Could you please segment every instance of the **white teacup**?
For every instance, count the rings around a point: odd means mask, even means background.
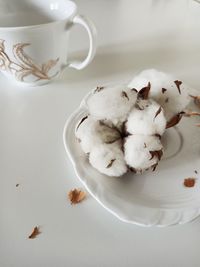
[[[11,79],[33,85],[38,85],[46,83],[50,81],[55,77],[66,67],[71,67],[79,70],[84,68],[90,63],[94,56],[96,51],[96,31],[93,23],[84,17],[77,14],[77,6],[73,1],[63,0],[0,0],[0,71]],[[70,30],[74,24],[80,24],[87,30],[89,37],[89,52],[86,58],[83,62],[68,62],[68,39]]]

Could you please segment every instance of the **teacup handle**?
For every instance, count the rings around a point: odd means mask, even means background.
[[[83,26],[86,30],[89,36],[89,51],[87,56],[85,60],[81,62],[82,61],[73,61],[67,65],[70,67],[80,70],[86,67],[93,59],[96,52],[96,35],[97,35],[95,26],[94,25],[89,19],[81,15],[76,15],[73,19],[72,23],[73,23],[72,25],[78,24]]]

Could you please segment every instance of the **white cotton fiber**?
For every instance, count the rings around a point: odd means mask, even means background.
[[[124,85],[118,85],[120,86],[108,87],[102,87],[101,90],[97,90],[91,95],[87,101],[88,110],[91,115],[98,119],[111,121],[114,125],[117,125],[125,121],[131,109],[134,105],[136,101],[137,95],[135,91],[128,88]]]
[[[109,176],[114,176],[116,177],[121,176],[127,172],[127,168],[126,164],[122,150],[122,146],[121,141],[116,141],[115,143],[109,144],[97,144],[97,145],[93,147],[89,156],[89,160],[91,165],[99,171],[99,172]]]
[[[96,120],[90,116],[86,116],[79,122],[75,132],[76,136],[79,140],[82,148],[85,153],[90,153],[91,149],[98,144],[115,142],[117,140],[121,137],[119,132],[118,131],[107,126],[102,122]]]
[[[143,135],[132,135],[127,137],[124,146],[124,150],[125,160],[129,167],[133,168],[136,172],[138,172],[146,170],[152,167],[153,168],[157,165],[162,155],[162,151],[163,147],[158,137],[153,136]]]
[[[131,111],[126,124],[126,131],[131,134],[152,135],[158,134],[161,135],[164,133],[166,126],[166,121],[162,107],[154,101],[152,100],[139,100],[137,105]]]
[[[86,107],[89,115],[83,118],[76,127],[76,136],[79,140],[83,151],[88,154],[90,164],[101,173],[110,176],[122,176],[130,169],[138,173],[142,172],[149,169],[155,170],[163,154],[163,146],[161,142],[161,138],[167,128],[174,126],[181,118],[185,110],[191,99],[189,90],[186,85],[176,78],[168,74],[152,69],[143,71],[132,80],[129,84],[110,87],[97,87],[93,92],[86,100]]]
[[[181,112],[186,108],[189,103],[191,99],[189,96],[189,91],[186,85],[180,81],[170,75],[153,69],[149,69],[141,72],[140,74],[133,78],[133,80],[129,83],[128,88],[134,88],[139,90],[146,86],[150,81],[151,87],[149,97],[153,99],[163,107],[167,121],[170,121],[173,117]]]

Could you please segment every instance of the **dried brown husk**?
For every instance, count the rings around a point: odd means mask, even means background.
[[[78,129],[83,122],[88,118],[88,116],[84,116],[86,117],[83,117],[77,126],[76,130],[78,130]]]
[[[113,164],[116,160],[117,159],[112,159],[109,164],[108,164],[106,168],[111,168]]]
[[[196,116],[200,116],[200,113],[195,111],[186,111],[184,114],[185,117],[191,117]]]
[[[73,204],[77,204],[83,201],[86,197],[86,193],[83,191],[79,189],[75,189],[71,190],[68,194],[68,197],[72,205]]]
[[[182,84],[182,81],[177,80],[173,82],[176,84],[176,85],[179,92],[180,95],[181,93],[180,85]]]
[[[196,116],[200,116],[200,113],[196,111],[186,111],[184,114],[185,117],[190,117],[188,118]],[[200,127],[200,124],[196,124],[197,127]]]
[[[121,96],[127,98],[129,101],[129,98],[126,92],[124,91],[122,91]]]
[[[154,121],[156,117],[161,113],[162,109],[162,107],[160,106],[155,115],[154,119]]]
[[[158,163],[157,163],[153,165],[152,166],[152,171],[154,172],[156,169],[158,165]]]
[[[155,134],[154,136],[158,138],[160,141],[162,138],[163,137],[159,134]]]
[[[137,174],[137,170],[135,168],[128,166],[129,171],[133,172],[133,173]]]
[[[41,234],[40,230],[38,226],[34,227],[34,228],[32,232],[29,236],[28,238],[30,239],[34,239],[40,234]]]
[[[142,88],[138,93],[138,98],[140,99],[147,100],[149,96],[149,93],[151,88],[151,84],[149,81],[147,86]]]
[[[182,118],[184,114],[184,112],[181,112],[177,114],[173,117],[167,122],[166,129],[170,128],[178,124]]]
[[[184,186],[186,187],[190,187],[190,188],[195,186],[196,180],[195,178],[186,178],[184,181]]]
[[[159,161],[160,161],[163,155],[163,151],[162,150],[159,150],[155,151],[149,151],[149,152],[151,155],[150,161],[151,160],[155,157],[157,157]]]
[[[138,93],[138,90],[136,88],[132,88],[131,91],[136,91],[134,92]]]
[[[189,96],[192,97],[194,99],[194,103],[199,107],[200,107],[200,94],[199,96],[195,96],[191,95]]]
[[[97,86],[97,87],[94,92],[95,93],[97,93],[103,90],[105,87],[101,86]]]
[[[167,90],[168,89],[162,88],[162,93],[164,94]]]

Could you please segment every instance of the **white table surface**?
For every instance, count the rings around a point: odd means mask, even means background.
[[[67,198],[67,192],[74,187],[81,187],[63,147],[62,134],[64,123],[68,116],[76,109],[84,95],[92,88],[110,81],[118,81],[128,79],[136,72],[145,68],[154,67],[173,73],[194,87],[200,88],[200,5],[191,0],[77,0],[80,12],[92,18],[98,28],[99,38],[99,49],[96,58],[88,68],[82,71],[66,70],[57,82],[41,87],[30,88],[16,87],[0,75],[0,235],[0,267],[99,267],[114,266],[125,267],[132,266],[143,267],[170,266],[183,267],[190,266],[195,267],[200,265],[200,256],[199,252],[200,242],[199,234],[200,228],[200,218],[186,225],[176,226],[166,228],[145,228],[124,223],[120,221],[101,207],[92,197],[88,196],[86,201],[76,206],[71,206]],[[87,46],[87,39],[84,32],[78,28],[72,33],[71,50],[76,55],[82,55]],[[27,238],[35,225],[41,226],[42,234],[33,240]]]

